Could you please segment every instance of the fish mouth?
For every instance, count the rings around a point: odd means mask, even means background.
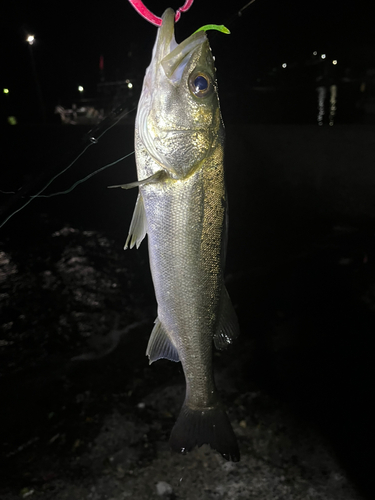
[[[144,83],[148,89],[148,92],[153,93],[154,88],[158,85],[157,81],[159,77],[161,63],[165,57],[178,47],[174,34],[174,26],[175,22],[174,20],[175,14],[172,8],[168,8],[162,16],[162,23],[157,32],[155,43],[153,48],[151,62],[146,71],[145,79]]]
[[[162,16],[162,23],[158,31],[157,37],[154,49],[153,59],[156,58],[159,62],[172,50],[178,45],[175,40],[174,33],[174,28],[175,20],[174,22],[175,13],[172,8],[168,8]]]
[[[156,54],[160,64],[163,69],[166,76],[175,84],[180,81],[185,67],[189,60],[192,53],[199,45],[203,44],[207,37],[204,31],[196,32],[179,44],[175,40],[174,32],[175,16],[175,12],[169,7],[164,13],[162,17],[162,24],[160,28],[156,45]]]

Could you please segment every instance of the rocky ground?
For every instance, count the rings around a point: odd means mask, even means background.
[[[216,380],[241,448],[241,462],[231,464],[205,446],[185,456],[169,452],[168,437],[184,397],[184,380],[180,365],[162,360],[149,366],[144,352],[156,313],[145,244],[139,251],[125,252],[121,249],[128,229],[112,210],[122,197],[95,199],[102,186],[115,183],[110,174],[92,187],[94,195],[79,194],[49,202],[36,201],[5,226],[0,244],[0,388],[1,392],[0,429],[2,448],[0,484],[0,499],[9,500],[26,497],[56,500],[146,498],[192,499],[371,499],[373,466],[371,402],[373,391],[373,331],[375,324],[375,243],[368,182],[353,184],[350,167],[359,140],[336,160],[328,161],[329,143],[340,152],[348,136],[348,127],[339,132],[305,128],[303,145],[299,136],[300,156],[293,146],[293,128],[253,128],[228,131],[231,232],[226,283],[239,316],[242,334],[235,347],[215,355]],[[331,170],[315,172],[296,164],[312,163],[313,146]],[[332,181],[345,157],[346,180],[339,187]],[[255,129],[262,138],[271,137],[274,154],[254,136]],[[124,217],[130,220],[134,199],[123,204]],[[253,163],[243,135],[254,138]]]

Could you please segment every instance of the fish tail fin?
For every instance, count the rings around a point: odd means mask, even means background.
[[[195,446],[199,447],[205,444],[209,444],[211,448],[219,452],[227,460],[235,462],[239,461],[240,455],[237,440],[225,410],[219,405],[210,408],[194,409],[190,408],[185,401],[178,418],[172,430],[169,442],[172,450],[182,453],[191,451]]]

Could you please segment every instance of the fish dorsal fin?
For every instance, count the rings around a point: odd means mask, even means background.
[[[147,222],[146,215],[143,198],[139,192],[130,226],[128,236],[125,243],[124,249],[126,250],[129,246],[130,241],[130,248],[133,248],[135,244],[138,249],[142,241],[145,237],[147,232]]]
[[[146,354],[149,358],[149,362],[150,364],[155,361],[162,358],[167,359],[171,361],[178,362],[179,358],[178,352],[165,330],[162,324],[158,318],[156,318],[154,327],[151,333],[146,352]]]
[[[223,286],[221,294],[220,305],[220,314],[216,332],[213,338],[216,349],[222,350],[232,344],[239,334],[239,326],[237,317],[225,286]]]

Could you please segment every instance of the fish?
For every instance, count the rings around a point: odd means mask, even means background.
[[[183,453],[206,444],[230,461],[239,461],[240,455],[237,440],[216,388],[213,371],[213,347],[224,349],[236,339],[239,333],[238,320],[224,283],[224,269],[227,241],[227,197],[224,175],[224,127],[220,109],[214,59],[205,31],[197,31],[178,45],[174,34],[175,12],[169,8],[164,12],[153,49],[151,62],[145,74],[135,122],[135,150],[138,181],[120,187],[129,188],[138,187],[139,191],[125,247],[138,247],[147,234],[150,266],[157,303],[157,315],[146,350],[150,364],[162,358],[176,362],[181,361],[186,383],[185,400],[171,433],[169,442],[172,450]]]

